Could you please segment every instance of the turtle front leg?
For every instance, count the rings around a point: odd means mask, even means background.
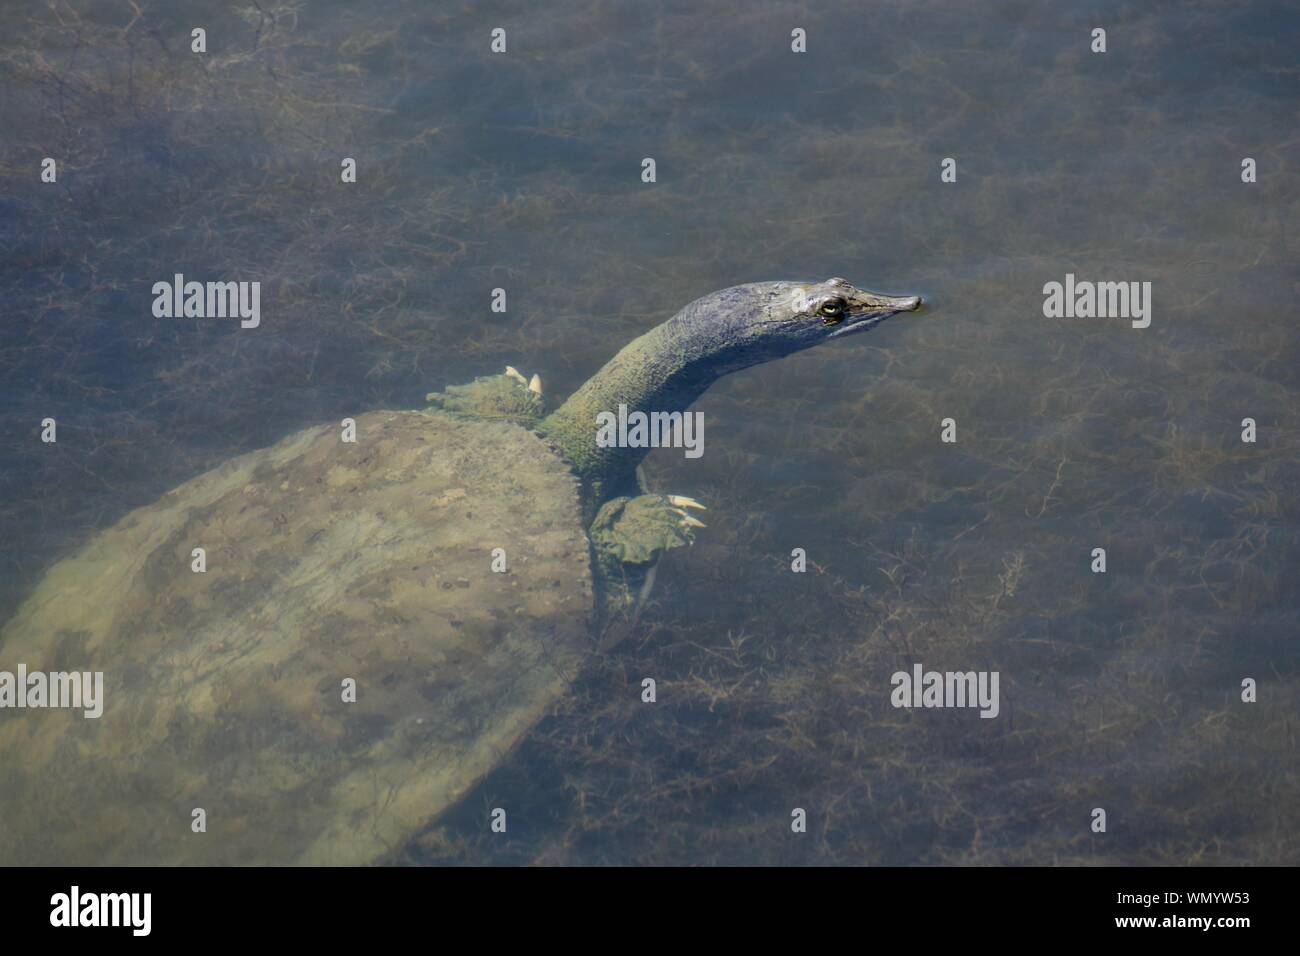
[[[706,510],[702,504],[688,496],[647,494],[633,497],[618,497],[606,502],[595,515],[590,531],[592,544],[601,560],[608,559],[623,565],[652,565],[665,550],[694,543],[694,528],[704,528],[705,524],[690,514],[688,509]]]
[[[694,530],[706,526],[690,513],[690,509],[705,510],[704,506],[689,496],[646,494],[637,496],[620,496],[607,501],[598,511],[589,530],[597,581],[598,610],[601,618],[601,648],[606,649],[620,642],[635,625],[642,605],[652,586],[658,558],[667,550],[694,543]]]
[[[503,374],[476,378],[472,383],[449,386],[443,393],[431,393],[426,396],[430,409],[473,418],[511,421],[530,427],[535,426],[545,412],[540,376],[534,374],[530,380],[513,367],[507,366]]]

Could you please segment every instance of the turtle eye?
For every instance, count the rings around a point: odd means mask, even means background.
[[[844,299],[836,298],[827,301],[821,305],[819,310],[820,314],[830,317],[837,317],[842,315],[846,304]]]

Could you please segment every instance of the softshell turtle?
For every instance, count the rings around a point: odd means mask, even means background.
[[[707,295],[627,346],[553,413],[546,415],[539,382],[512,370],[433,395],[424,411],[380,411],[357,416],[353,443],[334,425],[307,429],[201,475],[129,515],[51,568],[0,635],[0,864],[353,864],[381,860],[467,793],[543,716],[606,635],[628,626],[661,552],[691,542],[701,506],[689,497],[647,493],[637,472],[646,448],[601,447],[596,416],[604,411],[682,412],[720,376],[873,327],[893,314],[918,309],[920,298],[879,295],[835,280],[746,284]],[[102,715],[47,705],[70,702],[73,672],[103,672]]]

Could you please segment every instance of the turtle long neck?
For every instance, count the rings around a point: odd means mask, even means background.
[[[744,334],[743,314],[752,314],[757,302],[768,297],[770,282],[725,290],[695,301],[668,320],[627,345],[539,426],[539,430],[565,455],[585,482],[598,489],[623,488],[649,449],[597,445],[598,412],[616,412],[623,403],[630,412],[683,412],[721,376],[768,360],[787,351]]]

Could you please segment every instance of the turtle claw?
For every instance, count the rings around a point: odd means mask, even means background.
[[[690,528],[703,528],[708,526],[681,508],[672,508],[671,510],[680,516],[680,523],[684,526]]]
[[[532,374],[531,380],[514,367],[509,365],[505,367],[504,374],[529,391],[539,396],[543,395],[541,380],[539,374]]]
[[[667,497],[669,503],[677,508],[693,508],[701,510],[707,510],[706,506],[695,499],[687,496],[669,495]]]

